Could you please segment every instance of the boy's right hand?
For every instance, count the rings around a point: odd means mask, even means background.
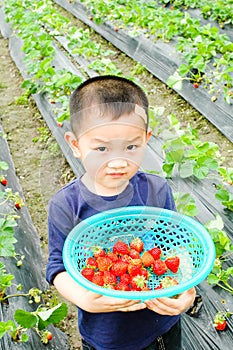
[[[67,300],[86,311],[94,313],[113,312],[119,311],[124,312],[135,311],[143,309],[147,307],[146,305],[139,300],[128,300],[121,298],[114,298],[94,293],[85,289],[80,285],[75,282],[65,270],[56,276],[54,280],[54,284],[59,293]]]

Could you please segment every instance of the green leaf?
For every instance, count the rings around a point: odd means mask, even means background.
[[[13,235],[5,234],[4,235],[1,231],[0,240],[0,256],[5,257],[13,256],[15,254],[15,250],[14,245],[17,241]]]
[[[179,173],[182,178],[186,178],[192,176],[194,172],[194,167],[196,163],[195,161],[191,160],[190,161],[186,161],[179,165]]]
[[[167,163],[163,165],[162,168],[165,173],[166,173],[166,177],[171,178],[173,170],[173,169],[175,165],[173,162],[173,164],[169,164]]]
[[[4,161],[0,161],[0,170],[5,170],[5,171],[9,169],[8,163],[7,163]]]
[[[38,328],[41,330],[45,328],[50,324],[56,324],[62,320],[67,315],[68,309],[67,305],[64,303],[62,303],[57,305],[52,308],[45,311],[39,311],[37,314],[39,318]]]
[[[207,278],[207,282],[211,285],[215,285],[219,282],[219,278],[215,275],[213,274],[209,274],[209,276]]]
[[[11,320],[10,320],[6,322],[0,322],[0,340],[3,337],[6,332],[11,331],[15,329],[16,329],[16,327],[15,323]]]
[[[209,172],[209,168],[205,166],[201,166],[195,165],[197,166],[194,166],[193,170],[193,174],[199,179],[203,179],[207,177]]]
[[[182,80],[183,80],[181,76],[180,76],[178,72],[176,72],[172,75],[168,77],[167,82],[166,82],[169,87],[177,90],[182,90]]]
[[[33,327],[37,325],[38,321],[38,317],[34,314],[27,311],[21,309],[17,309],[15,312],[14,317],[15,320],[21,327],[26,328],[28,329]]]
[[[218,214],[216,214],[216,218],[213,220],[211,220],[205,224],[205,227],[208,229],[214,229],[218,228],[216,229],[221,230],[224,228],[224,225],[222,217]]]

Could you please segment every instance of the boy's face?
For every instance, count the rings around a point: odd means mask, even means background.
[[[86,172],[82,179],[84,183],[91,191],[104,196],[109,196],[117,194],[123,191],[128,184],[130,179],[136,174],[141,164],[145,150],[146,145],[151,133],[146,133],[145,124],[141,117],[134,113],[128,115],[123,115],[116,121],[108,121],[107,118],[101,119],[96,118],[94,127],[88,127],[89,122],[86,118],[86,129],[77,140],[72,133],[66,133],[66,139],[72,149],[75,156],[81,159]]]

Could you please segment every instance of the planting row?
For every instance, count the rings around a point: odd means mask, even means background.
[[[232,43],[230,37],[220,31],[216,26],[208,24],[202,25],[199,18],[190,16],[187,11],[172,10],[168,8],[159,7],[156,1],[126,2],[120,2],[111,1],[107,4],[101,1],[81,1],[70,2],[65,0],[56,0],[55,2],[64,8],[96,31],[126,54],[142,64],[154,75],[174,89],[220,130],[229,140],[233,141],[232,118]],[[227,33],[231,33],[230,29]]]

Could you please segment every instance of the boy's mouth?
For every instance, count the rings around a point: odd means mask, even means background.
[[[113,173],[108,173],[109,176],[113,178],[120,178],[126,174],[122,172],[115,172]]]

